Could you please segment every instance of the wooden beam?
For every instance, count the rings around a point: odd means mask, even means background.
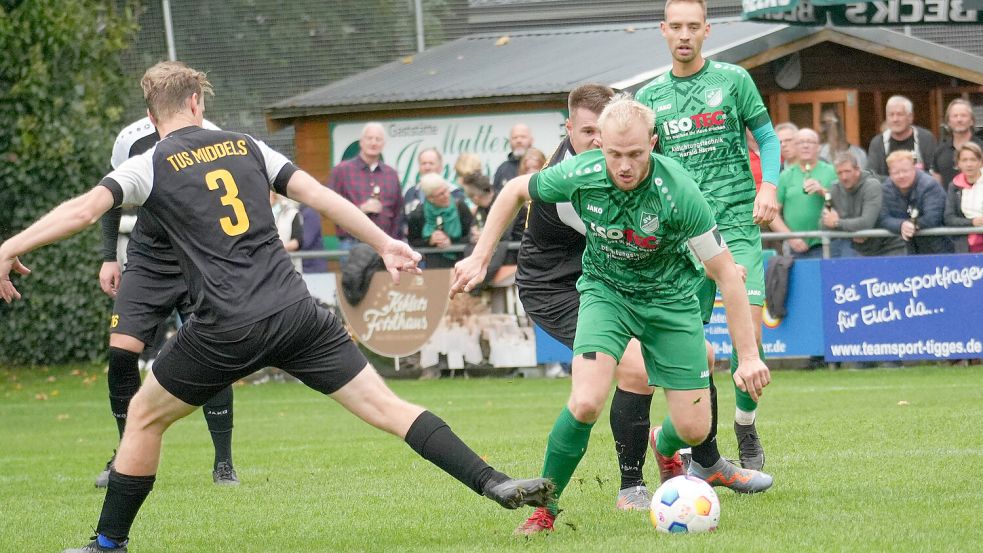
[[[954,65],[926,58],[920,55],[900,50],[833,31],[825,30],[820,33],[827,40],[831,42],[918,67],[923,69],[950,76],[978,84],[983,84],[983,74]]]
[[[825,36],[828,31],[824,30],[819,32],[774,48],[772,48],[737,63],[744,68],[749,69],[764,65],[770,62],[829,40]]]

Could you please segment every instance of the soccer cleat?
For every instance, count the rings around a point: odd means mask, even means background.
[[[662,426],[653,428],[650,432],[649,437],[650,446],[655,456],[659,469],[661,482],[665,482],[674,477],[685,475],[685,470],[679,453],[677,452],[671,457],[667,457],[660,454],[657,448],[657,437]]]
[[[764,465],[765,459],[764,451],[762,447],[753,422],[749,425],[741,425],[735,422],[734,427],[739,449],[739,458],[743,468],[761,471]]]
[[[738,493],[753,493],[762,492],[770,488],[773,483],[773,478],[769,475],[759,471],[738,467],[733,463],[721,457],[714,465],[708,468],[704,467],[694,460],[689,464],[688,475],[702,479],[712,486],[722,486],[730,489]]]
[[[116,452],[115,449],[112,456],[105,466],[104,470],[100,472],[97,476],[95,480],[95,487],[100,488],[106,488],[108,485],[110,473],[115,459]]]
[[[98,553],[102,552],[121,553],[127,553],[127,543],[125,542],[114,548],[105,548],[99,545],[98,541],[94,536],[93,539],[90,543],[80,548],[74,548],[66,549],[61,553]]]
[[[640,485],[620,490],[617,497],[617,501],[616,505],[617,509],[624,511],[648,511],[651,507],[652,495],[644,485]]]
[[[679,451],[680,458],[683,464],[684,470],[688,470],[689,465],[692,460],[692,448],[684,448]]]
[[[531,536],[543,532],[553,532],[556,515],[551,514],[547,508],[541,506],[535,510],[533,514],[515,529],[514,535],[519,536]]]
[[[236,471],[229,462],[223,461],[218,463],[213,471],[213,482],[218,485],[231,486],[236,486],[240,484]]]
[[[504,508],[511,509],[516,509],[521,506],[544,507],[553,497],[554,484],[551,480],[544,478],[523,479],[521,480],[511,478],[484,489],[483,495],[495,501]]]

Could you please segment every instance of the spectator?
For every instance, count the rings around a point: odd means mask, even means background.
[[[404,240],[403,219],[403,197],[398,176],[394,168],[382,162],[381,157],[386,138],[383,126],[375,121],[364,125],[359,141],[359,154],[350,160],[342,161],[331,171],[327,186],[357,206],[380,228],[391,237],[400,240]],[[340,249],[350,250],[358,241],[344,229],[338,228],[337,233]]]
[[[781,153],[781,170],[795,165],[796,161],[796,135],[799,129],[794,123],[788,122],[783,122],[775,125],[774,130],[780,141]]]
[[[303,220],[300,214],[297,202],[281,196],[271,189],[270,194],[270,203],[278,236],[287,252],[299,251],[303,237]],[[295,271],[302,272],[302,264],[300,258],[292,258]]]
[[[496,193],[500,191],[506,182],[517,176],[520,173],[519,168],[520,161],[527,151],[533,144],[533,137],[527,125],[519,123],[512,127],[509,140],[511,151],[507,156],[507,160],[498,167],[493,178],[493,187]]]
[[[867,157],[866,151],[856,145],[850,144],[846,137],[845,130],[839,115],[835,109],[828,109],[823,111],[821,117],[822,131],[821,135],[822,145],[819,152],[820,159],[833,163],[839,154],[849,152],[855,157],[861,169],[866,165]]]
[[[529,148],[520,161],[520,169],[519,174],[528,174],[535,173],[543,169],[546,164],[546,158],[544,153],[540,150],[536,148]]]
[[[936,148],[931,161],[931,173],[942,186],[948,190],[953,180],[961,170],[957,166],[956,153],[962,145],[971,142],[983,147],[983,142],[974,135],[975,121],[972,104],[966,100],[959,98],[950,102],[946,109],[945,120],[950,136],[945,138]]]
[[[886,130],[872,139],[868,149],[867,169],[880,176],[888,175],[886,159],[890,153],[900,150],[912,152],[915,160],[915,168],[923,171],[928,169],[936,149],[936,138],[926,129],[913,125],[914,114],[912,101],[903,96],[896,95],[889,98],[886,104]]]
[[[783,170],[780,174],[777,195],[780,212],[772,223],[772,229],[781,232],[819,230],[819,222],[823,209],[825,192],[837,178],[836,172],[832,165],[818,158],[819,144],[819,136],[813,129],[803,128],[796,133],[796,164]],[[817,238],[800,239],[793,238],[785,241],[784,248],[787,254],[802,258],[822,257],[821,240]]]
[[[320,214],[310,206],[302,205],[300,211],[303,221],[303,236],[300,249],[302,251],[322,251],[324,247],[322,233],[322,220]],[[316,273],[323,273],[328,271],[327,259],[323,258],[310,258],[302,260],[303,274]]]
[[[421,178],[420,185],[425,197],[423,202],[408,218],[408,237],[410,245],[417,247],[432,247],[444,249],[454,244],[467,244],[471,236],[472,216],[470,211],[463,201],[452,201],[449,184],[439,174],[431,173]],[[427,253],[424,258],[427,268],[450,268],[461,256],[461,252]]]
[[[980,172],[983,167],[983,149],[975,142],[967,141],[958,148],[957,162],[960,173],[955,176],[948,187],[944,217],[944,225],[954,227],[983,227],[983,179]],[[953,237],[956,253],[976,253],[983,252],[983,234],[971,234],[967,236]]]
[[[883,183],[883,203],[879,223],[880,227],[899,234],[906,243],[907,253],[914,254],[952,253],[954,249],[951,239],[946,236],[917,236],[915,231],[942,226],[946,199],[946,195],[941,186],[930,175],[916,168],[916,159],[913,152],[902,150],[890,153],[886,160],[889,176]]]
[[[454,166],[457,182],[464,189],[465,178],[474,174],[484,174],[482,162],[480,158],[475,154],[464,152],[459,155]]]
[[[838,180],[829,189],[832,208],[823,210],[822,223],[826,229],[853,232],[872,229],[876,226],[880,213],[883,201],[880,182],[877,177],[868,171],[862,171],[860,161],[850,152],[841,152],[833,159]],[[867,250],[876,244],[870,244],[863,238],[847,239],[834,239],[831,243],[831,257],[853,257],[859,255],[870,255]]]
[[[420,180],[424,175],[433,173],[443,176],[444,172],[444,163],[441,153],[435,147],[428,147],[421,151],[417,156],[418,166],[418,171],[416,183],[408,188],[404,195],[404,211],[408,215],[414,211],[424,199],[420,184]],[[463,192],[459,187],[451,185],[451,193],[454,200],[464,200],[465,196]]]

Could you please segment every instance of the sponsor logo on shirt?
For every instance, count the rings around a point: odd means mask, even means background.
[[[661,105],[656,108],[656,112],[660,112],[664,111],[669,110],[673,107],[671,103],[669,104],[665,104]]]
[[[644,249],[654,250],[658,248],[658,239],[654,236],[642,236],[632,229],[624,229],[608,228],[598,225],[594,222],[590,222],[590,229],[595,235],[610,241],[621,242],[626,242]]]
[[[704,133],[711,129],[722,127],[726,125],[726,114],[721,110],[717,111],[702,113],[683,118],[667,120],[663,122],[663,132],[671,137],[694,131],[699,131],[705,129]]]
[[[587,205],[587,210],[594,213],[599,214],[599,215],[603,213],[603,208],[594,205],[588,204]]]

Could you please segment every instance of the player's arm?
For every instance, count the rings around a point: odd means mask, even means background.
[[[770,381],[770,373],[767,367],[762,361],[759,354],[746,289],[739,270],[730,252],[715,228],[690,240],[690,248],[703,262],[708,277],[715,281],[723,297],[728,329],[738,354],[739,365],[733,376],[738,387],[749,394],[756,402],[761,395],[763,389]]]
[[[114,206],[114,196],[110,190],[100,185],[86,193],[65,202],[54,209],[26,229],[4,242],[0,247],[0,296],[8,303],[14,299],[20,299],[20,295],[10,280],[9,275],[12,270],[24,275],[30,272],[17,258],[45,245],[53,243],[73,235],[96,222],[105,213]]]
[[[99,274],[99,281],[101,289],[108,295],[115,298],[121,279],[121,271],[117,256],[117,246],[120,223],[122,218],[122,208],[114,208],[106,212],[101,218],[100,222],[103,240],[102,249],[103,262]]]
[[[336,223],[361,241],[373,247],[382,257],[394,281],[398,284],[400,271],[418,273],[422,271],[416,266],[423,256],[413,250],[405,243],[392,238],[384,232],[357,207],[334,191],[322,185],[307,173],[301,170],[296,170],[290,176],[282,193],[295,200],[308,205]]]
[[[776,217],[779,208],[776,191],[780,168],[780,141],[775,133],[771,122],[765,112],[764,117],[755,122],[758,126],[752,126],[752,133],[759,145],[762,171],[762,184],[756,196],[753,211],[753,219],[755,224],[768,224]]]
[[[468,292],[482,282],[485,276],[488,264],[502,235],[520,210],[523,204],[531,199],[529,186],[532,175],[522,175],[508,181],[493,203],[487,217],[485,225],[471,255],[455,264],[454,277],[450,291],[451,298],[461,291]]]

